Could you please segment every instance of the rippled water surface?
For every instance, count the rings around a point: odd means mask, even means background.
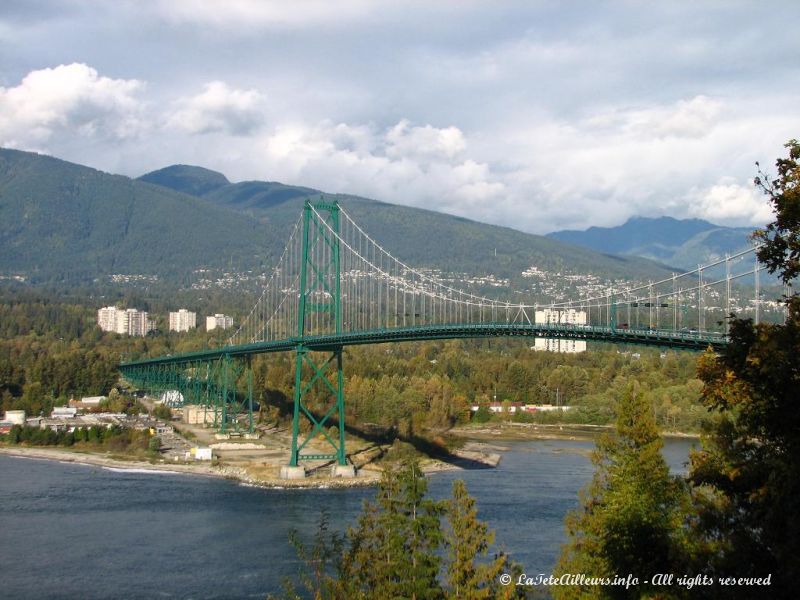
[[[267,490],[239,485],[233,482],[186,475],[120,471],[91,466],[0,456],[0,598],[264,598],[268,592],[279,592],[282,578],[295,572],[297,563],[287,535],[291,528],[310,538],[323,507],[329,510],[333,528],[342,530],[354,522],[364,499],[375,494],[373,489],[319,490]],[[480,515],[496,531],[496,548],[505,550],[530,573],[549,573],[564,539],[563,516],[577,505],[577,491],[591,479],[592,469],[588,458],[593,442],[540,440],[502,443],[507,449],[498,468],[439,473],[430,478],[430,494],[437,498],[448,497],[453,479],[464,479],[471,494],[477,498]],[[665,454],[673,469],[680,470],[686,459],[690,442],[675,440],[666,443]]]

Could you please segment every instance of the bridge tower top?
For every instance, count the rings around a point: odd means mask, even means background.
[[[342,330],[341,277],[340,235],[340,208],[337,201],[327,202],[321,197],[319,202],[305,201],[303,215],[302,248],[299,287],[299,306],[297,322],[297,336],[301,341],[310,329],[317,333],[324,332],[340,334]]]

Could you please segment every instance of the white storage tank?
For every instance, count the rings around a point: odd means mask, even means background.
[[[10,410],[5,412],[5,421],[10,422],[16,425],[24,426],[26,417],[24,410]]]

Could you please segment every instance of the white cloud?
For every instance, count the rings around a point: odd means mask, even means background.
[[[264,98],[258,91],[232,89],[225,83],[218,80],[205,84],[204,91],[195,96],[178,100],[176,104],[178,108],[168,117],[168,125],[193,134],[201,134],[222,132],[238,136],[249,135],[259,128],[263,121],[262,105]]]
[[[388,130],[385,135],[386,145],[386,154],[392,158],[442,159],[451,160],[464,151],[466,147],[464,135],[458,128],[452,126],[442,129],[427,125],[420,127],[411,126],[408,120],[403,119]]]
[[[681,99],[671,104],[660,104],[631,108],[618,108],[608,111],[601,111],[584,120],[583,125],[593,130],[633,136],[648,140],[668,138],[700,138],[710,134],[721,117],[725,107],[721,101],[710,98],[704,95],[698,95],[688,99]]]
[[[98,2],[53,1],[45,3],[16,2],[0,15],[2,109],[0,113],[0,143],[37,149],[98,168],[135,175],[173,163],[196,164],[223,171],[232,179],[276,180],[444,211],[541,234],[556,229],[619,224],[632,215],[700,216],[730,225],[763,222],[767,199],[748,193],[756,159],[769,166],[783,152],[782,143],[800,132],[797,107],[800,38],[790,26],[800,15],[799,3],[774,3],[771,22],[753,20],[749,6],[702,0],[689,8],[669,3],[638,5],[622,0],[588,8],[567,3],[508,2],[502,6],[470,1],[436,3],[353,0],[285,3],[277,0],[173,0]],[[58,104],[68,86],[35,93],[19,82],[34,68],[57,65],[76,55],[101,72],[85,79],[82,89],[98,93],[99,81],[140,86],[119,93],[130,105],[89,94],[68,109]],[[26,90],[26,100],[8,100],[16,89]]]
[[[762,225],[772,219],[772,211],[764,196],[757,191],[753,185],[743,186],[729,178],[724,178],[708,188],[690,190],[689,196],[690,205],[689,215],[707,219],[719,224],[739,224]]]
[[[221,170],[233,178],[275,180],[428,208],[538,233],[559,229],[618,224],[632,215],[698,217],[729,225],[762,224],[771,218],[767,202],[750,187],[751,161],[772,155],[775,135],[749,147],[760,131],[780,131],[781,119],[771,115],[751,115],[749,110],[732,111],[727,101],[698,94],[672,103],[602,111],[583,119],[558,119],[541,111],[522,121],[512,119],[507,127],[468,135],[454,124],[441,125],[402,118],[384,126],[368,122],[290,120],[271,114],[267,123],[267,95],[258,89],[238,89],[220,81],[211,81],[196,96],[140,101],[145,84],[136,80],[112,79],[81,63],[30,72],[16,87],[0,88],[0,140],[4,145],[39,150],[116,171],[126,156],[135,157],[140,166],[125,165],[134,175],[175,162],[189,162]],[[148,128],[150,144],[159,144],[165,155],[156,157],[140,145],[145,123],[163,123],[167,128]],[[112,141],[114,150],[98,163],[83,159],[79,153],[107,147]],[[212,135],[215,143],[198,146],[191,137],[202,134]]]
[[[134,79],[113,79],[99,75],[95,69],[79,62],[50,68],[32,71],[15,87],[0,87],[0,144],[13,147],[31,148],[46,144],[55,136],[98,138],[120,140],[136,136],[143,130],[144,123],[141,118],[143,103],[137,98],[143,87],[142,82]]]
[[[659,138],[670,137],[700,138],[711,132],[720,114],[722,106],[720,102],[702,95],[698,95],[688,100],[680,100],[672,106],[656,107],[654,109],[635,112],[628,117],[628,127],[640,135]]]
[[[470,205],[474,208],[501,193],[506,187],[494,178],[488,165],[463,156],[467,147],[465,135],[455,127],[438,128],[430,124],[416,126],[404,119],[382,130],[374,125],[355,125],[325,122],[312,126],[299,123],[282,125],[263,138],[256,153],[273,176],[277,173],[286,180],[337,192],[348,192],[401,203],[426,207],[437,206],[440,210],[468,216]]]

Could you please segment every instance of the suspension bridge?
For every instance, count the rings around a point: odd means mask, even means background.
[[[133,385],[165,398],[173,405],[193,406],[202,411],[202,420],[224,435],[254,433],[252,357],[261,353],[294,352],[295,371],[290,468],[299,468],[302,461],[329,460],[346,467],[343,349],[350,345],[506,336],[647,345],[690,350],[719,349],[726,345],[727,315],[749,316],[758,322],[766,305],[760,283],[761,267],[752,248],[667,278],[631,286],[614,286],[580,298],[521,303],[498,300],[479,293],[456,288],[430,272],[404,264],[365,232],[337,202],[306,202],[280,258],[255,305],[223,347],[122,363],[119,371]],[[310,440],[321,435],[331,452],[308,451]],[[309,408],[311,398],[327,407],[316,411]],[[310,430],[301,435],[301,419],[310,422]]]

